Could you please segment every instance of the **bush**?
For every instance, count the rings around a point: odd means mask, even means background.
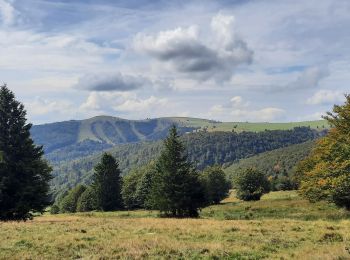
[[[220,201],[227,197],[229,192],[230,186],[230,182],[226,180],[225,174],[219,165],[206,168],[200,175],[200,180],[204,188],[205,192],[205,198],[208,205],[216,204],[220,203]]]
[[[96,209],[96,198],[94,189],[92,187],[88,187],[81,195],[78,200],[77,205],[76,211],[80,212],[84,212],[91,211]]]
[[[247,201],[256,200],[260,200],[261,196],[266,193],[270,192],[270,184],[266,176],[261,172],[253,168],[248,168],[239,175],[236,178],[234,182],[237,190],[237,198]]]

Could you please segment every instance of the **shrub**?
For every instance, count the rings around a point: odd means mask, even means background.
[[[248,168],[239,175],[236,178],[234,182],[237,190],[237,198],[247,201],[256,200],[260,200],[261,196],[266,193],[270,192],[270,184],[267,178],[264,174],[257,170],[253,168]]]

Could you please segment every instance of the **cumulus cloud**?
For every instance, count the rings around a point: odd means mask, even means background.
[[[88,90],[93,91],[129,91],[141,88],[146,84],[150,83],[148,80],[140,76],[134,76],[126,75],[119,73],[115,73],[113,74],[100,74],[96,75],[94,74],[90,75],[86,75],[80,78],[78,83],[76,87],[80,89]]]
[[[173,30],[161,31],[156,35],[138,34],[134,40],[134,46],[136,50],[147,54],[159,61],[169,63],[176,71],[186,74],[191,77],[196,77],[203,80],[214,78],[216,80],[229,80],[232,76],[237,66],[252,62],[253,53],[247,46],[247,45],[237,34],[234,28],[234,17],[218,14],[212,18],[209,38],[201,37],[200,28],[194,25],[186,28],[179,27]]]
[[[259,109],[254,109],[250,107],[250,103],[245,101],[241,96],[236,96],[231,99],[229,103],[224,105],[216,105],[211,108],[208,115],[224,118],[229,121],[274,121],[283,118],[285,114],[285,110],[279,108],[273,107],[267,107]]]
[[[310,105],[329,105],[337,103],[343,102],[345,98],[343,93],[341,91],[323,90],[319,90],[311,97],[307,99],[306,103]]]
[[[88,115],[113,114],[112,115],[116,114],[126,116],[130,116],[134,118],[136,115],[141,113],[141,117],[153,116],[166,114],[169,112],[164,108],[169,107],[168,99],[164,98],[160,98],[153,96],[142,98],[138,97],[135,93],[125,92],[116,92],[112,93],[106,92],[95,92],[90,93],[85,102],[82,103],[79,108],[80,113],[84,113]]]

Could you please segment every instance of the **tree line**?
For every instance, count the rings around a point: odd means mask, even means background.
[[[306,127],[300,127],[290,130],[275,130],[256,133],[252,132],[233,133],[229,132],[224,132],[194,133],[182,135],[180,139],[186,148],[188,159],[198,170],[203,170],[207,167],[213,165],[223,165],[224,168],[229,165],[241,159],[249,157],[263,152],[304,142],[319,137],[320,133]],[[51,183],[54,198],[66,190],[71,189],[79,184],[90,184],[94,170],[94,166],[101,160],[101,152],[87,157],[67,162],[62,162],[57,164],[53,164],[53,174],[54,178]],[[140,168],[157,159],[163,148],[163,141],[125,144],[114,147],[107,152],[119,160],[119,167],[123,176],[129,174],[136,168]]]
[[[135,170],[123,178],[120,175],[121,171],[115,158],[108,153],[104,153],[100,161],[94,168],[93,180],[90,186],[79,185],[57,200],[51,209],[51,213],[59,213],[98,210],[107,211],[119,209],[133,209],[142,208],[159,210],[162,215],[170,217],[197,217],[200,209],[205,206],[218,203],[227,196],[230,188],[230,183],[225,179],[225,174],[219,166],[208,167],[203,172],[199,173],[192,164],[188,162],[186,151],[175,126],[169,130],[169,135],[164,142],[164,147],[160,155],[156,161]]]

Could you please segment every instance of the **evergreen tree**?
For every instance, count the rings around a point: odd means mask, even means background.
[[[96,205],[97,209],[105,211],[110,211],[122,208],[121,189],[121,184],[120,171],[118,167],[118,163],[114,157],[108,153],[104,153],[100,163],[96,165],[95,170],[93,177],[93,182],[92,186],[95,192],[96,196]]]
[[[0,220],[26,220],[32,218],[32,212],[43,212],[46,206],[50,205],[50,197],[48,196],[49,186],[48,182],[51,178],[51,169],[47,162],[42,159],[43,153],[42,147],[36,146],[30,136],[30,129],[32,125],[26,122],[26,112],[23,105],[19,102],[15,100],[14,94],[5,86],[0,87],[0,149],[1,153],[0,182]]]
[[[156,165],[156,175],[154,176],[154,180],[150,197],[150,201],[155,209],[157,209],[166,216],[177,217],[198,217],[198,211],[204,203],[204,192],[199,180],[198,175],[190,163],[187,162],[187,158],[184,146],[181,142],[175,126],[170,129],[168,136],[164,142],[164,148],[160,156]]]

